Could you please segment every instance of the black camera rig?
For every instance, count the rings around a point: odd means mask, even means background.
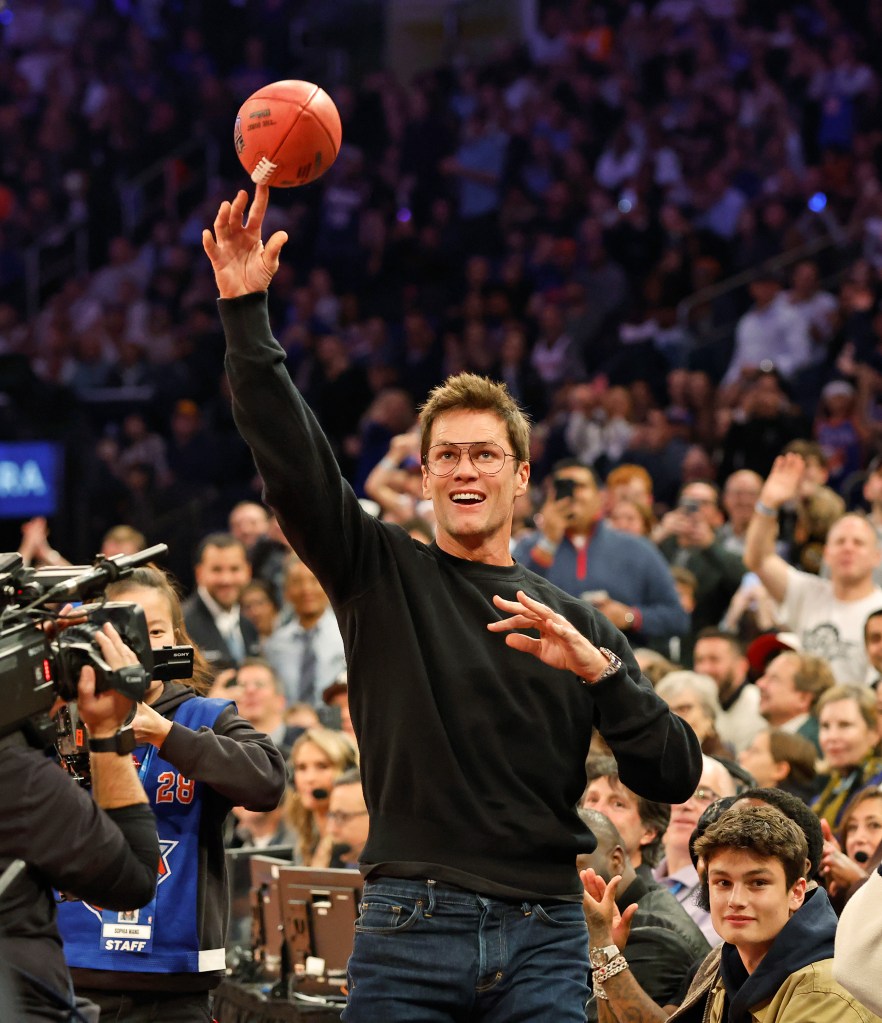
[[[97,692],[116,689],[135,701],[142,701],[153,679],[187,678],[192,674],[193,647],[169,647],[152,651],[144,611],[135,603],[102,601],[103,588],[168,550],[163,543],[131,555],[99,556],[92,566],[71,566],[35,569],[24,566],[18,553],[0,554],[0,711],[0,739],[20,730],[31,745],[47,748],[56,741],[56,723],[48,714],[58,698],[75,701],[80,671],[85,664],[95,668]],[[138,658],[143,672],[117,672],[106,662],[94,636],[109,621]],[[60,612],[70,601],[98,597],[95,603],[81,605],[74,610],[75,624],[65,625]]]

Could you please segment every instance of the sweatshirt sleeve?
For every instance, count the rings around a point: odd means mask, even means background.
[[[833,978],[856,999],[877,1015],[882,1015],[882,988],[878,982],[882,972],[882,914],[878,911],[882,900],[882,876],[877,868],[846,904],[836,929],[833,968]]]
[[[144,803],[105,812],[85,789],[76,784],[55,762],[32,750],[4,760],[1,767],[12,775],[4,791],[5,806],[13,811],[0,815],[0,848],[6,856],[23,859],[55,888],[87,900],[94,900],[109,909],[133,909],[148,903],[155,890],[159,849],[152,810]]]
[[[612,751],[617,762],[622,783],[643,797],[654,801],[672,803],[684,802],[692,796],[701,777],[702,761],[700,745],[694,732],[655,692],[650,682],[642,674],[624,636],[608,622],[598,616],[596,625],[600,634],[591,642],[613,650],[622,659],[623,665],[619,672],[589,686],[595,704],[597,728]]]
[[[268,811],[276,808],[285,792],[286,780],[286,767],[283,755],[268,736],[256,730],[235,712],[234,707],[227,707],[219,716],[213,728],[204,727],[194,730],[175,722],[160,750],[162,757],[187,777],[202,781],[234,805],[240,805],[254,811]]]
[[[238,429],[248,444],[264,484],[265,501],[275,511],[284,532],[292,546],[315,573],[336,608],[373,581],[379,573],[379,560],[371,558],[371,537],[376,535],[377,523],[361,507],[349,484],[343,479],[332,450],[316,418],[292,382],[285,365],[285,352],[272,335],[267,312],[267,292],[217,302],[227,342],[225,365],[232,394],[232,411]]]

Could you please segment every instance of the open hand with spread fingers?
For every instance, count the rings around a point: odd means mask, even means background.
[[[213,225],[214,233],[207,229],[203,231],[203,246],[212,264],[220,297],[227,299],[266,290],[278,267],[281,250],[289,236],[283,231],[276,231],[264,245],[261,236],[262,225],[268,204],[269,188],[265,185],[257,185],[254,198],[246,220],[245,215],[248,197],[244,190],[240,190],[232,202],[226,201],[221,203]]]
[[[510,647],[531,654],[552,667],[570,671],[589,682],[598,678],[609,666],[609,659],[571,624],[564,616],[519,590],[514,601],[495,595],[492,601],[500,609],[511,616],[488,624],[488,630],[495,632],[507,632],[506,642]],[[525,629],[538,630],[539,639],[516,631]]]

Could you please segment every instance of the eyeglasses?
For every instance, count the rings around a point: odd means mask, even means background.
[[[468,453],[469,459],[476,470],[486,475],[496,475],[501,471],[508,457],[518,461],[517,456],[508,453],[499,445],[489,442],[458,442],[432,445],[424,457],[425,466],[433,475],[441,477],[449,476],[459,464],[464,448]]]
[[[720,798],[719,794],[709,787],[705,786],[699,786],[696,790],[693,797],[694,801],[704,802],[710,804]]]
[[[328,822],[340,824],[345,824],[354,818],[368,813],[367,809],[362,811],[331,811],[327,813],[326,818]]]

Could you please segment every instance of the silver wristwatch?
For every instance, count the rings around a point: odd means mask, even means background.
[[[590,681],[582,679],[587,685],[592,685],[616,673],[623,667],[623,663],[621,659],[616,653],[609,649],[601,646],[598,650],[607,658],[609,662],[607,666],[598,677]]]
[[[614,944],[601,947],[593,947],[589,949],[589,956],[590,964],[592,969],[599,969],[605,967],[614,958],[620,954],[619,948]]]

